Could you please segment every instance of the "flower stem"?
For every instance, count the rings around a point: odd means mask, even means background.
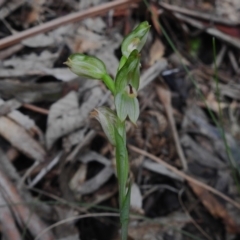
[[[119,188],[119,199],[120,213],[121,231],[122,229],[121,235],[121,239],[123,240],[127,240],[128,230],[129,215],[130,201],[130,184],[128,184],[129,166],[128,158],[128,154],[126,146],[125,133],[126,135],[125,125],[125,121],[122,123],[118,122],[116,129],[115,128],[116,148],[116,163],[117,173]],[[119,134],[119,129],[121,130],[120,132]]]
[[[102,79],[105,84],[111,92],[114,96],[115,94],[115,87],[113,79],[107,74],[105,74]]]

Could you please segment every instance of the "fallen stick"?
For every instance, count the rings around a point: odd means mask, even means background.
[[[17,218],[18,223],[23,229],[27,227],[34,237],[35,236],[36,236],[41,232],[47,227],[39,218],[39,217],[26,206],[20,203],[24,202],[23,201],[19,194],[17,189],[16,188],[8,178],[2,171],[0,168],[0,187],[4,195],[8,202],[8,204],[16,215],[17,215],[16,220]],[[48,232],[43,239],[42,237],[41,240],[54,240],[54,235],[50,232]]]
[[[150,159],[163,165],[168,169],[180,176],[187,181],[195,184],[207,190],[220,197],[226,201],[230,203],[237,208],[240,209],[240,204],[236,202],[230,198],[219,191],[204,183],[199,181],[200,180],[195,179],[192,177],[179,170],[173,166],[172,166],[161,159],[143,150],[131,145],[128,145],[129,149],[146,157],[150,158]]]
[[[179,157],[184,171],[187,171],[188,168],[187,161],[186,159],[180,143],[178,133],[176,127],[175,121],[173,116],[173,112],[171,102],[171,92],[163,87],[157,86],[157,93],[158,97],[162,103],[165,109],[166,114],[168,119],[173,136],[176,147],[177,152]]]
[[[180,20],[181,20],[195,27],[205,31],[209,34],[226,42],[229,43],[234,46],[238,48],[240,48],[240,41],[238,38],[234,37],[231,36],[227,34],[222,32],[219,30],[212,27],[207,27],[202,23],[199,21],[183,15],[178,13],[174,13],[174,16]]]
[[[1,207],[0,212],[0,220],[1,232],[4,238],[4,239],[8,239],[15,240],[21,239],[21,237],[16,225],[14,219],[10,210],[8,206],[8,204],[4,198],[2,193],[0,193],[0,203]]]
[[[221,23],[225,25],[232,26],[238,26],[239,23],[236,21],[228,20],[228,19],[216,16],[211,13],[201,12],[196,10],[189,9],[166,3],[161,2],[159,5],[163,8],[168,10],[171,11],[190,16],[195,18],[202,19],[206,21],[212,22],[213,21],[217,23]]]
[[[2,39],[0,41],[0,49],[2,49],[11,46],[20,42],[24,39],[28,38],[37,34],[46,32],[53,29],[57,28],[57,27],[81,20],[88,17],[93,17],[98,16],[107,12],[112,9],[125,6],[128,7],[133,3],[134,3],[140,0],[119,0],[111,2],[110,2],[93,7],[80,12],[72,13],[62,17],[53,20],[32,28],[26,30],[10,36]]]

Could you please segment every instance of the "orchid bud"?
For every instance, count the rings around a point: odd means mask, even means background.
[[[115,112],[110,109],[106,107],[99,107],[99,108],[94,110],[91,114],[91,116],[97,119],[101,125],[104,132],[111,144],[116,145],[115,136],[115,128],[117,120],[117,116],[116,116]]]
[[[139,53],[142,49],[147,39],[148,34],[150,27],[150,26],[147,21],[143,21],[145,22],[140,23],[132,32],[125,37],[122,43],[121,48],[122,54],[126,57],[128,57],[133,50],[136,49],[137,49]]]
[[[71,71],[79,76],[81,76],[94,79],[103,79],[104,76],[107,75],[106,67],[104,63],[99,59],[95,57],[85,55],[83,54],[77,53],[69,56],[68,60],[64,63],[70,68]]]

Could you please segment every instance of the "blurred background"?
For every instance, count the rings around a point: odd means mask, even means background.
[[[100,0],[0,0],[0,212],[0,240],[32,239],[53,240],[119,240],[118,197],[118,186],[115,171],[115,155],[113,146],[107,140],[98,122],[90,117],[90,112],[95,108],[103,105],[113,108],[113,98],[100,80],[89,81],[72,73],[64,64],[70,54],[79,52],[97,57],[104,61],[111,76],[115,77],[121,55],[121,41],[141,21],[149,21],[151,28],[147,42],[141,53],[141,89],[138,96],[141,111],[137,126],[127,123],[127,129],[130,171],[133,182],[131,192],[131,211],[129,229],[129,240],[186,240],[190,239],[235,240],[240,239],[240,54],[240,0],[116,0],[112,1]]]

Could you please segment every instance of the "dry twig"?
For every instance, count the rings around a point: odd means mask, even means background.
[[[16,226],[14,219],[6,201],[3,196],[2,191],[0,194],[0,205],[1,203],[0,217],[1,233],[2,233],[5,239],[17,240],[22,238],[21,237],[20,234]]]
[[[10,36],[0,40],[0,49],[2,49],[11,46],[20,42],[24,39],[31,37],[40,33],[43,33],[56,28],[60,26],[79,21],[86,18],[98,16],[107,13],[109,10],[124,6],[128,7],[133,3],[137,2],[139,0],[118,0],[116,1],[110,2],[78,12],[69,14],[68,15],[48,22],[21,32]]]
[[[6,197],[11,205],[11,207],[13,211],[17,216],[18,224],[24,228],[27,227],[33,235],[34,236],[36,236],[46,228],[45,224],[41,221],[35,213],[30,211],[28,207],[18,203],[23,202],[16,188],[9,180],[2,171],[1,169],[0,171],[0,186]],[[51,232],[48,232],[45,236],[44,238],[40,238],[40,239],[45,240],[51,240],[55,239]]]
[[[184,171],[187,171],[188,168],[186,159],[183,152],[179,139],[176,127],[171,104],[171,93],[166,89],[162,87],[157,86],[157,94],[160,100],[163,104],[169,121],[173,136],[178,154],[181,161],[182,165]]]
[[[207,27],[202,23],[199,21],[183,15],[178,13],[174,13],[174,16],[178,19],[190,24],[191,25],[202,30],[204,30],[209,34],[226,42],[229,43],[234,46],[238,48],[240,48],[240,41],[238,38],[234,37],[231,36],[220,31],[219,30],[212,27]]]
[[[137,153],[141,154],[153,160],[154,161],[159,163],[163,165],[168,169],[172,171],[178,175],[182,177],[189,182],[193,183],[207,190],[220,197],[226,201],[230,203],[237,208],[240,209],[240,204],[236,202],[224,194],[215,189],[210,186],[206,185],[206,184],[199,181],[181,171],[174,167],[170,165],[161,159],[149,153],[134,146],[130,145],[128,145],[130,149]]]
[[[35,106],[35,105],[25,103],[24,102],[23,107],[36,112],[46,115],[48,115],[49,111],[49,110]]]

